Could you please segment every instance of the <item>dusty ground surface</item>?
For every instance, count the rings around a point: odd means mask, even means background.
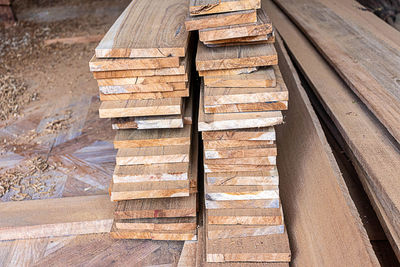
[[[88,63],[93,54],[96,43],[68,45],[60,44],[45,46],[43,41],[56,38],[104,34],[122,11],[129,1],[67,0],[22,1],[16,0],[14,4],[17,15],[25,14],[31,21],[21,21],[13,27],[8,28],[0,27],[0,201],[21,201],[33,199],[54,198],[107,193],[115,163],[115,151],[112,144],[115,132],[111,128],[111,121],[98,118],[99,101],[97,84],[88,69]],[[182,242],[159,242],[140,240],[112,240],[108,234],[76,236],[0,242],[0,266],[83,266],[165,266],[174,266],[178,260],[183,244]],[[33,22],[39,9],[43,14],[49,10],[49,17],[40,18],[39,22]],[[96,7],[96,14],[92,15],[92,9]],[[77,17],[75,10],[80,10]]]

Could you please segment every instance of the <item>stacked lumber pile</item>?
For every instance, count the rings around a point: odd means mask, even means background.
[[[192,124],[193,94],[190,94],[189,82],[191,62],[190,34],[185,30],[184,23],[188,8],[185,0],[157,1],[138,0],[132,2],[116,21],[96,48],[95,56],[90,60],[90,68],[99,85],[101,105],[99,109],[100,117],[112,119],[112,128],[118,130],[113,144],[118,151],[110,190],[111,201],[118,201],[112,233],[113,237],[121,239],[190,240],[196,239],[197,141]]]
[[[206,256],[207,262],[231,263],[236,262],[289,262],[291,257],[288,239],[284,224],[282,208],[279,197],[279,177],[276,162],[277,150],[274,126],[283,123],[283,117],[281,111],[287,109],[288,92],[279,69],[277,53],[274,47],[274,37],[272,25],[264,11],[260,9],[260,1],[218,1],[214,0],[206,1],[191,0],[190,15],[185,23],[188,30],[199,30],[199,39],[196,60],[196,67],[202,77],[201,81],[198,128],[202,133],[204,152],[205,224]]]

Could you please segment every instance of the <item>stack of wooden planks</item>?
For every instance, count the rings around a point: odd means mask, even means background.
[[[276,162],[277,152],[275,131],[273,126],[283,123],[282,111],[288,108],[288,91],[278,67],[278,59],[274,44],[274,35],[272,26],[259,1],[240,0],[236,1],[200,0],[190,0],[190,16],[186,21],[187,30],[199,30],[199,39],[196,60],[196,67],[202,77],[201,81],[198,128],[202,133],[204,152],[205,224],[206,258],[208,262],[232,264],[236,262],[290,262],[291,257],[288,238],[284,224],[282,207],[279,196],[279,177]]]
[[[136,0],[131,3],[116,21],[98,45],[90,62],[90,68],[99,85],[101,105],[99,109],[100,118],[112,118],[112,128],[118,130],[113,144],[118,151],[116,158],[116,164],[110,189],[111,201],[118,201],[113,227],[111,233],[113,237],[123,239],[186,240],[196,240],[197,186],[197,139],[192,126],[193,95],[190,91],[189,81],[193,48],[190,47],[190,34],[185,30],[184,23],[188,10],[188,6],[185,0],[157,1]]]

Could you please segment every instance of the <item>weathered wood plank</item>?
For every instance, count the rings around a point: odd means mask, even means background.
[[[288,101],[276,101],[278,102],[256,103],[246,103],[232,104],[210,105],[211,106],[205,105],[204,108],[204,112],[207,113],[228,113],[249,112],[253,112],[272,111],[287,110],[288,108]]]
[[[207,217],[207,224],[226,225],[283,225],[283,219],[282,212],[280,208],[272,209],[252,209],[247,207],[240,209],[222,209],[218,210],[214,209],[208,210],[206,211]]]
[[[184,89],[186,90],[180,90],[168,92],[161,92],[141,93],[137,93],[115,94],[101,94],[100,92],[100,100],[103,101],[109,101],[130,100],[146,100],[157,99],[172,98],[189,97],[190,93],[188,88]]]
[[[257,9],[261,8],[261,0],[191,0],[190,3],[190,8],[189,8],[191,16],[202,15],[212,14],[246,10]]]
[[[207,225],[207,236],[209,240],[223,239],[234,238],[246,237],[257,236],[264,236],[272,234],[284,234],[284,225],[262,226],[254,226],[232,225]]]
[[[151,1],[143,0],[138,0],[130,2],[130,4],[115,22],[104,37],[95,50],[97,58],[127,58],[150,57],[168,57],[172,56],[184,58],[189,38],[188,33],[185,29],[184,23],[188,10],[187,0],[170,0],[172,1],[156,0]]]

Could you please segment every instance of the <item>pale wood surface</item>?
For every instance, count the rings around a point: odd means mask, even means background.
[[[395,168],[400,164],[400,152],[390,139],[388,134],[382,125],[379,125],[374,117],[368,110],[343,82],[312,46],[310,42],[301,34],[282,12],[274,12],[273,16],[281,33],[304,74],[308,79],[312,88],[316,93],[347,143],[351,150],[353,164],[360,165],[364,174],[359,176],[366,178],[362,182],[366,191],[370,191],[370,199],[374,206],[375,212],[380,216],[380,221],[386,231],[387,236],[392,237],[391,242],[394,249],[399,256],[398,248],[400,243],[399,231],[394,228],[393,220],[388,218],[398,213],[398,191],[399,185],[397,181],[398,173]],[[350,14],[357,14],[358,10],[350,6]],[[268,4],[268,8],[274,11],[278,9],[273,4]],[[376,24],[368,23],[372,27]],[[330,88],[336,88],[333,92]]]
[[[224,185],[228,186],[239,185],[237,186],[244,185],[273,185],[277,186],[279,183],[278,171],[276,170],[271,173],[264,173],[260,171],[244,172],[238,172],[216,173],[208,173],[206,176],[206,181],[208,185]]]
[[[211,14],[238,11],[256,9],[261,8],[261,1],[259,0],[201,0],[190,0],[190,8],[189,8],[191,16]]]
[[[117,229],[137,230],[165,231],[180,231],[195,230],[197,227],[197,222],[196,217],[175,217],[171,218],[151,218],[139,219],[117,220],[115,221],[115,225]]]
[[[170,0],[172,1],[156,0],[151,1],[143,0],[134,0],[130,4],[115,22],[96,48],[96,56],[99,58],[114,58],[165,57],[174,56],[181,57],[185,56],[185,52],[188,42],[188,33],[185,29],[184,23],[188,10],[188,0]]]
[[[209,240],[223,239],[232,238],[246,237],[255,236],[264,236],[272,234],[284,234],[284,225],[262,226],[254,226],[232,225],[207,225],[207,236]]]
[[[140,84],[136,84],[132,83],[132,84],[117,85],[99,86],[100,93],[105,94],[114,94],[133,93],[137,93],[160,92],[165,92],[170,91],[185,90],[189,85],[185,82],[172,82],[170,83],[160,83]]]
[[[247,165],[276,165],[276,156],[268,156],[254,155],[252,158],[250,154],[246,157],[231,157],[212,159],[205,159],[204,164],[206,165],[204,166],[217,165],[232,165],[236,164]]]
[[[236,38],[264,35],[270,34],[272,31],[272,26],[271,22],[263,9],[259,9],[257,12],[257,22],[248,24],[235,25],[231,26],[226,26],[215,28],[210,28],[204,29],[199,31],[199,41],[206,42],[220,40]]]
[[[101,195],[97,196],[90,196],[43,200],[34,200],[19,202],[8,202],[0,203],[0,209],[1,213],[0,222],[0,240],[6,240],[36,238],[44,237],[73,235],[108,232],[110,231],[113,219],[113,211],[116,205],[110,201],[108,195]]]
[[[278,157],[278,162],[280,177],[280,194],[285,214],[285,220],[293,254],[293,266],[317,266],[330,265],[335,266],[339,261],[342,266],[379,266],[378,262],[358,213],[350,196],[333,155],[329,147],[318,119],[312,107],[286,52],[281,52],[282,42],[278,40],[278,49],[280,60],[280,67],[291,94],[291,105],[286,115],[285,124],[276,128],[279,152]],[[271,10],[272,2],[264,1],[264,5],[270,13],[279,12],[278,8]],[[272,19],[277,23],[274,15]]]
[[[204,44],[208,47],[213,47],[230,46],[245,45],[266,44],[273,44],[275,41],[275,36],[272,32],[272,34],[264,34],[256,36],[244,37],[238,38],[226,39],[214,41],[205,41]]]
[[[181,129],[171,129],[149,130],[119,130],[116,135],[114,142],[115,148],[127,148],[142,147],[153,146],[176,145],[190,145],[191,133],[191,125],[186,125]]]
[[[143,76],[124,78],[117,78],[101,79],[97,79],[97,82],[99,86],[121,85],[134,84],[143,84],[160,83],[181,82],[185,82],[189,81],[187,75],[166,75],[162,76],[158,75],[160,76]]]
[[[362,22],[354,20],[348,20],[348,15],[344,15],[328,6],[328,1],[306,1],[278,0],[277,3],[295,20],[297,24],[308,36],[313,43],[353,91],[385,126],[395,139],[400,143],[400,94],[399,90],[400,64],[400,45],[389,42],[380,37],[381,33],[377,33],[373,28]],[[398,31],[395,35],[400,36]]]
[[[148,199],[136,200],[122,201],[118,202],[117,207],[114,213],[115,219],[124,219],[147,218],[179,217],[196,217],[196,194],[192,194],[188,197],[173,198],[163,199]]]
[[[266,185],[268,186],[263,186],[259,185],[255,186],[237,186],[239,185],[229,186],[225,185],[221,186],[207,185],[205,191],[205,197],[207,200],[218,201],[240,200],[261,199],[279,199],[279,191],[278,187],[274,185],[272,186]]]
[[[273,111],[284,110],[288,109],[288,101],[277,101],[279,102],[257,103],[250,103],[228,104],[214,105],[208,106],[204,106],[204,109],[205,113],[231,113],[246,112],[250,112]]]
[[[240,11],[220,14],[215,14],[203,16],[187,17],[185,22],[186,30],[191,31],[209,28],[213,28],[217,27],[242,24],[253,23],[257,22],[257,15],[255,10],[248,10],[244,11]]]
[[[116,158],[116,165],[126,165],[153,164],[172,163],[189,162],[190,145],[184,145],[182,146],[172,146],[152,147],[130,148],[123,148],[119,149]]]
[[[204,77],[204,82],[205,86],[210,87],[275,87],[277,83],[274,69],[271,67],[267,68],[264,68],[249,74],[245,74],[230,76],[208,76]]]
[[[243,74],[249,74],[257,70],[259,68],[255,67],[247,67],[245,68],[226,69],[216,70],[210,70],[202,71],[198,70],[199,76],[227,76]]]
[[[277,150],[275,146],[260,146],[251,148],[244,147],[232,149],[223,149],[207,150],[203,153],[206,160],[215,159],[237,159],[235,158],[244,159],[242,158],[266,157],[277,156]],[[275,159],[270,159],[273,161],[274,163]]]
[[[265,209],[272,208],[279,208],[279,200],[277,199],[264,199],[258,200],[260,199],[254,200],[255,199],[249,200],[235,200],[217,201],[207,200],[206,198],[205,203],[207,209],[217,209],[215,210],[224,209],[240,209],[244,207],[251,208]]]
[[[111,59],[97,58],[94,56],[89,63],[90,71],[94,72],[99,71],[108,71],[131,70],[142,70],[153,69],[172,68],[176,68],[180,67],[180,62],[179,57],[150,58],[134,58],[128,59],[124,58],[118,59]]]
[[[180,90],[169,92],[163,92],[141,93],[137,93],[115,94],[101,94],[100,92],[100,100],[103,101],[109,101],[130,100],[148,100],[155,99],[172,98],[189,97],[190,93],[189,92],[189,88],[184,89],[186,90]]]
[[[147,116],[177,115],[182,114],[182,98],[164,98],[166,99],[144,100],[136,100],[114,101],[107,101],[102,103],[99,109],[100,118],[119,118],[124,117]]]
[[[257,128],[237,130],[228,131],[202,132],[202,139],[211,141],[214,140],[234,140],[259,141],[276,140],[276,136],[274,127],[269,127],[265,128]]]
[[[209,131],[224,130],[245,128],[258,127],[266,127],[276,125],[282,123],[283,119],[282,115],[280,111],[262,112],[236,113],[212,114],[205,114],[203,106],[203,88],[202,86],[200,94],[199,116],[198,127],[199,131]]]
[[[274,46],[271,44],[264,44],[236,46],[232,46],[212,48],[207,47],[199,41],[196,59],[196,69],[200,71],[217,70],[235,68],[239,68],[254,67],[276,65],[278,61],[277,55]]]
[[[222,209],[218,210],[214,209],[208,210],[206,211],[208,224],[223,225],[229,224],[230,225],[283,225],[283,219],[282,212],[280,208],[257,209],[247,208],[248,207],[240,209]]]
[[[265,146],[272,145],[275,143],[275,139],[269,140],[238,140],[232,139],[234,140],[212,140],[210,141],[206,140],[203,142],[205,151],[211,150],[212,151],[219,149],[234,148],[241,148],[245,147],[249,148],[253,148],[261,146]]]
[[[181,255],[178,262],[177,267],[196,267],[196,258],[197,248],[198,242],[192,241],[185,241],[181,254]]]

